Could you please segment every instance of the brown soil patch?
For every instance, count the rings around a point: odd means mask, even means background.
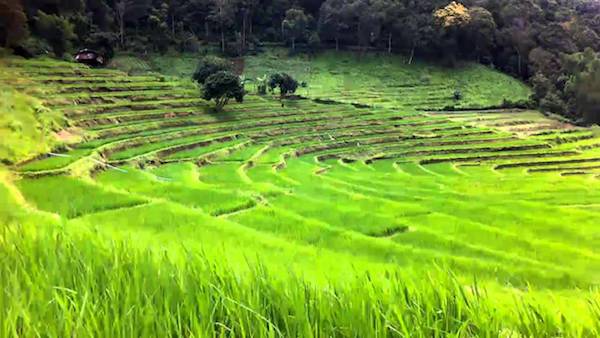
[[[71,144],[81,142],[83,138],[82,132],[80,129],[74,128],[70,128],[68,129],[64,129],[56,133],[55,134],[56,138],[62,143]]]

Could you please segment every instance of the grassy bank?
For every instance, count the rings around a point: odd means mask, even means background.
[[[595,337],[600,333],[600,300],[598,292],[588,292],[589,305],[581,315],[590,321],[569,322],[563,318],[561,312],[550,306],[515,296],[504,304],[476,284],[462,285],[447,271],[439,270],[420,280],[393,272],[381,277],[359,276],[342,284],[317,285],[290,275],[273,274],[264,265],[252,264],[248,274],[239,275],[228,269],[226,257],[221,261],[207,260],[199,253],[189,252],[183,264],[174,263],[163,253],[151,250],[140,251],[121,241],[104,242],[92,237],[72,236],[60,230],[48,231],[38,229],[35,235],[25,230],[4,226],[1,239],[0,291],[0,307],[4,309],[0,325],[0,335],[4,337],[64,336],[129,337],[190,337],[234,336],[239,337],[435,337],[441,336],[516,337]]]

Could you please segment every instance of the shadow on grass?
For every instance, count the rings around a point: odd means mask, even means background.
[[[204,108],[204,112],[209,115],[215,118],[219,121],[227,121],[233,119],[236,113],[235,113],[233,109],[230,109],[226,106],[219,110],[213,105]]]

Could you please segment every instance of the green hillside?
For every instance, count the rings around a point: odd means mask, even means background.
[[[309,97],[348,103],[357,103],[404,109],[441,109],[446,107],[461,108],[487,108],[526,102],[531,92],[526,85],[504,74],[492,70],[482,65],[466,63],[455,68],[448,68],[424,62],[418,62],[408,65],[408,60],[399,56],[394,56],[369,54],[361,55],[349,52],[323,52],[315,56],[301,55],[294,57],[287,57],[288,51],[284,49],[270,49],[268,52],[245,58],[245,75],[254,78],[277,71],[285,71],[307,84],[306,88],[299,89],[298,93]],[[463,98],[458,101],[453,99],[456,90],[461,92]]]
[[[299,89],[300,99],[279,101],[278,97],[247,95],[243,103],[229,104],[222,113],[212,113],[190,80],[149,73],[131,76],[118,70],[92,69],[61,61],[8,59],[0,60],[2,86],[37,98],[46,108],[67,118],[61,133],[37,135],[40,148],[2,159],[0,195],[4,201],[0,255],[6,257],[0,269],[0,306],[9,309],[0,327],[1,336],[71,335],[92,336],[428,336],[597,336],[600,332],[600,253],[600,223],[600,136],[595,128],[581,128],[543,116],[535,111],[499,107],[524,102],[531,92],[523,83],[482,66],[466,65],[455,71],[423,63],[407,65],[399,58],[328,53],[309,59],[305,57],[282,58],[274,51],[246,59],[244,76],[251,78],[278,70],[289,72],[308,85]]]

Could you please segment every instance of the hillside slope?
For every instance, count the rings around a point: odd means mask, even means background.
[[[527,103],[531,90],[523,83],[507,75],[478,64],[466,63],[455,68],[448,68],[425,62],[416,62],[409,65],[404,57],[369,53],[362,55],[350,52],[323,52],[312,56],[301,54],[289,58],[287,49],[270,49],[266,52],[246,58],[244,74],[251,79],[278,71],[288,72],[300,81],[306,83],[308,87],[299,89],[299,93],[308,97],[351,103],[360,103],[383,107],[427,110],[449,108],[463,109],[468,108],[479,109]],[[456,101],[453,96],[456,91],[460,92],[462,98]]]
[[[342,285],[367,272],[376,294],[364,290],[346,304],[387,298],[387,284],[400,285],[404,277],[418,278],[440,267],[455,272],[458,284],[439,289],[450,299],[460,299],[460,288],[475,278],[489,290],[492,306],[483,313],[501,312],[489,322],[471,306],[467,315],[446,308],[438,327],[427,326],[441,306],[435,302],[410,332],[431,337],[435,332],[456,332],[473,319],[484,336],[504,329],[538,337],[563,332],[594,335],[600,266],[598,227],[600,139],[595,130],[576,127],[549,119],[536,112],[510,109],[456,112],[430,112],[420,109],[419,96],[439,93],[431,87],[418,88],[408,107],[394,107],[392,102],[404,102],[404,91],[389,93],[390,100],[372,107],[342,103],[325,104],[306,99],[285,101],[283,108],[277,98],[248,95],[244,103],[228,105],[222,114],[207,114],[208,103],[198,98],[198,89],[187,80],[148,74],[132,76],[113,70],[94,70],[63,62],[11,59],[4,66],[19,76],[3,79],[4,84],[23,92],[32,83],[44,90],[39,99],[48,107],[63,114],[85,137],[82,141],[11,166],[11,183],[2,186],[13,203],[33,215],[50,218],[50,233],[58,233],[83,246],[82,261],[99,249],[97,270],[73,269],[90,279],[63,286],[81,293],[107,276],[101,267],[116,256],[133,265],[137,278],[116,267],[124,283],[112,285],[120,295],[129,294],[128,281],[157,273],[152,258],[128,257],[129,249],[104,243],[124,240],[134,248],[166,253],[178,263],[201,251],[207,261],[242,272],[253,271],[279,288],[268,296],[251,293],[237,294],[197,291],[206,296],[254,297],[252,310],[271,321],[252,330],[253,316],[240,321],[224,316],[235,333],[258,330],[314,324],[303,307],[285,310],[298,315],[278,320],[279,313],[254,301],[283,297],[286,288],[303,284],[279,284],[279,276],[292,272],[320,285]],[[50,236],[37,241],[17,243],[30,249],[31,271],[23,264],[6,265],[6,276],[51,276],[64,282],[60,275],[48,272],[61,258],[77,260],[76,253]],[[383,331],[389,336],[413,315],[392,301],[375,325],[368,315],[379,311],[347,310],[365,325],[364,337]],[[327,336],[353,322],[334,311],[320,290],[318,314],[341,316],[329,326],[307,329]],[[52,290],[36,292],[10,281],[16,293],[26,293],[33,304],[54,294]],[[41,310],[23,305],[33,329],[47,318]],[[349,101],[373,105],[353,82],[348,88]],[[40,261],[38,255],[49,248],[63,248],[68,255]],[[186,288],[166,282],[165,292],[174,297]],[[96,333],[114,332],[112,327],[94,328],[92,320],[83,326]],[[146,305],[132,311],[143,318],[154,306],[140,301]],[[170,274],[199,277],[178,267],[169,267]],[[417,288],[422,302],[434,299],[425,288]],[[12,312],[8,327],[17,327],[20,315]],[[170,333],[167,323],[158,321],[142,327],[158,326]],[[7,247],[6,256],[18,262],[19,254]],[[483,104],[466,94],[463,104]],[[564,315],[576,324],[567,327],[558,318]],[[218,302],[201,301],[218,313]],[[500,87],[490,100],[498,100],[505,88]],[[94,292],[95,306],[106,303]],[[153,293],[139,290],[134,293],[141,298]],[[514,307],[513,297],[526,300]],[[5,293],[4,304],[15,304]],[[299,304],[280,299],[279,305]],[[263,276],[262,267],[275,275]],[[201,300],[185,298],[189,305]],[[447,97],[435,102],[446,106]],[[191,267],[200,268],[195,257]],[[359,78],[372,78],[364,71]],[[16,215],[10,223],[21,223]],[[95,315],[107,319],[105,311]]]

